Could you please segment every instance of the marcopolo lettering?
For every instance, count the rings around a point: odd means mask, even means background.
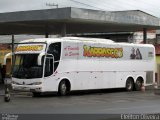
[[[17,51],[40,51],[44,48],[43,47],[42,45],[33,45],[29,46],[18,46],[16,50]]]
[[[100,57],[115,58],[122,58],[123,56],[123,48],[112,48],[98,47],[93,47],[85,45],[83,47],[84,51],[83,52],[83,56],[88,57]]]

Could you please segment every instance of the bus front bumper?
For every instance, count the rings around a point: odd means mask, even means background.
[[[42,86],[40,85],[20,85],[12,84],[12,89],[18,91],[22,91],[35,92],[42,92]]]

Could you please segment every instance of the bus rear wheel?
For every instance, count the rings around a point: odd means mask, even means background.
[[[143,83],[143,79],[139,77],[140,78],[137,78],[135,85],[135,89],[136,91],[140,91]]]
[[[60,82],[59,86],[58,93],[60,96],[64,96],[68,94],[69,90],[69,86],[68,86],[66,81],[64,80]]]
[[[129,91],[133,91],[134,87],[134,83],[132,78],[128,78],[126,82],[126,90]]]

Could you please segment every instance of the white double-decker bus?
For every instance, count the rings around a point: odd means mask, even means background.
[[[127,91],[138,90],[142,89],[141,88],[143,82],[145,86],[150,85],[154,82],[155,76],[154,68],[155,64],[155,50],[153,45],[142,44],[117,43],[110,40],[104,39],[88,38],[66,37],[61,38],[50,38],[36,39],[26,40],[20,43],[17,47],[15,51],[15,61],[12,74],[12,86],[14,90],[27,91],[31,91],[35,95],[45,92],[57,92],[61,95],[67,95],[70,91],[79,90],[105,89],[108,88],[126,88]]]

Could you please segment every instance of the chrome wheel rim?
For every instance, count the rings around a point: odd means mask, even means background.
[[[137,86],[140,87],[141,86],[141,82],[139,81],[137,81]]]
[[[128,90],[131,90],[132,86],[132,84],[130,80],[127,85]]]
[[[65,94],[67,89],[66,84],[62,84],[61,88],[61,92],[64,94]]]

